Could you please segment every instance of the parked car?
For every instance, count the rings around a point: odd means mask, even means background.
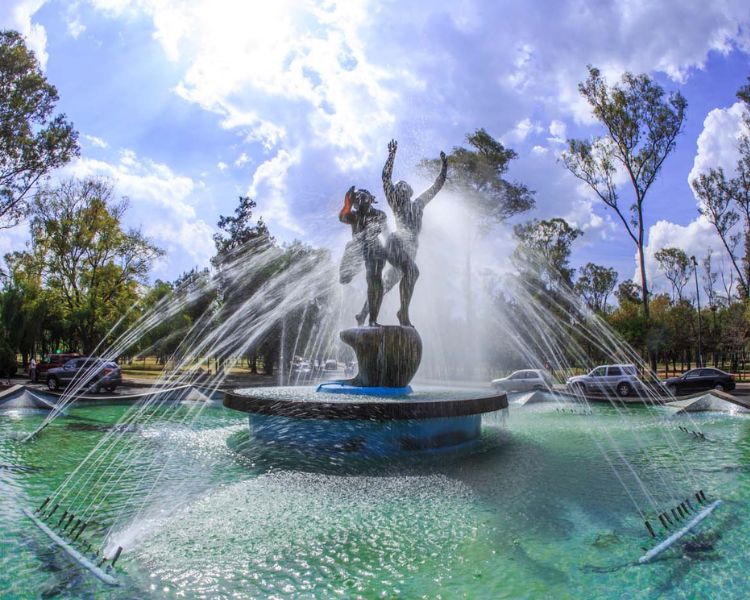
[[[614,391],[621,397],[625,397],[642,388],[642,383],[639,379],[635,365],[629,364],[599,365],[586,375],[575,376],[568,379],[566,384],[569,389],[583,393],[591,392],[606,393]]]
[[[670,392],[675,395],[679,395],[686,394],[714,389],[720,391],[730,391],[736,388],[734,377],[730,374],[715,368],[697,368],[688,371],[678,377],[668,378],[665,383]]]
[[[111,361],[107,361],[94,357],[78,357],[68,361],[61,367],[49,369],[46,376],[47,387],[53,391],[74,384],[74,385],[86,381],[86,388],[99,392],[103,388],[110,392],[115,390],[117,386],[122,385],[122,378],[121,371],[117,364]]]
[[[78,353],[59,353],[47,355],[39,362],[37,364],[35,381],[46,381],[46,376],[49,370],[52,369],[61,367],[70,360],[82,356]]]
[[[492,380],[491,385],[496,391],[508,393],[551,389],[554,383],[553,379],[546,371],[538,369],[518,370],[506,377]]]

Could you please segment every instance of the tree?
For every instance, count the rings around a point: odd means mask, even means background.
[[[748,286],[747,269],[741,266],[741,260],[736,251],[741,235],[735,231],[735,227],[740,221],[740,215],[734,208],[737,187],[735,181],[726,177],[722,167],[709,169],[707,173],[701,173],[691,181],[691,185],[697,198],[700,202],[699,211],[715,228],[737,275],[740,287],[740,293],[743,297],[747,297]],[[746,239],[747,237],[747,225],[750,221],[746,219]]]
[[[482,233],[488,232],[494,225],[502,222],[513,216],[529,210],[535,205],[534,193],[521,183],[509,181],[506,177],[510,162],[517,158],[517,153],[496,140],[483,129],[478,129],[472,134],[467,135],[466,140],[470,148],[454,147],[448,158],[449,168],[445,187],[459,193],[477,213],[478,226]],[[441,169],[441,161],[437,159],[429,160],[425,159],[420,162],[420,168],[434,177]]]
[[[659,249],[655,254],[654,257],[663,272],[672,285],[672,299],[681,302],[683,299],[683,290],[694,270],[694,266],[684,251],[678,248],[670,247]]]
[[[750,135],[744,133],[738,140],[737,147],[739,158],[735,166],[733,177],[727,177],[722,167],[710,168],[706,173],[701,173],[691,181],[691,185],[700,203],[699,210],[714,226],[725,248],[738,278],[740,296],[746,299],[750,296],[750,231]],[[750,129],[750,83],[737,91],[737,96],[745,105],[744,122],[746,129]],[[737,248],[743,236],[740,232],[736,231],[736,225],[743,221],[744,241],[744,256],[738,257]]]
[[[123,230],[122,219],[128,205],[126,200],[115,201],[113,188],[108,182],[97,179],[71,179],[52,187],[43,187],[34,197],[31,223],[32,245],[29,251],[21,254],[18,259],[26,264],[26,269],[37,271],[52,300],[62,306],[76,344],[86,353],[91,352],[117,322],[130,311],[137,298],[151,265],[163,252],[136,230]],[[126,327],[127,320],[120,325]]]
[[[568,266],[572,243],[584,233],[580,230],[570,226],[564,219],[558,218],[548,220],[535,220],[514,226],[514,234],[519,239],[519,244],[514,252],[514,257],[522,272],[530,272],[544,284],[552,289],[562,286],[571,287],[574,270]]]
[[[649,297],[644,254],[645,237],[644,202],[666,158],[676,148],[676,139],[683,127],[687,102],[679,92],[670,94],[665,100],[663,89],[646,75],[623,74],[620,84],[609,87],[597,67],[589,66],[589,77],[579,85],[579,91],[592,107],[593,114],[606,129],[605,135],[588,140],[568,139],[568,149],[563,155],[563,163],[570,172],[588,185],[605,205],[613,210],[623,225],[628,236],[636,246],[639,260],[644,314],[649,317]],[[633,202],[626,206],[621,202],[616,176],[623,168],[633,191]]]
[[[234,212],[236,216],[227,216],[221,215],[217,224],[222,233],[217,233],[213,237],[217,251],[217,259],[244,246],[252,241],[260,239],[267,240],[270,244],[273,240],[262,218],[258,219],[257,223],[252,223],[252,211],[256,206],[256,202],[247,196],[240,196],[238,205]]]
[[[636,305],[642,302],[642,288],[632,280],[628,279],[620,283],[615,294],[616,297],[620,305],[627,304],[631,304]]]
[[[79,154],[77,140],[78,134],[63,114],[52,116],[58,97],[56,88],[47,82],[32,51],[27,48],[20,33],[0,30],[0,228],[12,227],[26,214],[28,197],[39,181],[52,170],[65,164]]]
[[[580,269],[579,277],[575,285],[575,290],[585,301],[590,309],[603,314],[607,312],[608,298],[613,291],[617,282],[618,275],[615,269],[600,266],[590,262]]]

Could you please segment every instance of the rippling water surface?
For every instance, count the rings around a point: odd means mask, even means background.
[[[31,410],[0,411],[0,593],[6,598],[145,598],[352,597],[459,598],[750,598],[750,578],[746,576],[750,461],[750,417],[714,414],[697,417],[706,441],[671,428],[685,462],[695,471],[709,496],[727,501],[698,531],[648,566],[633,565],[650,543],[639,516],[589,432],[607,431],[650,485],[655,465],[665,472],[681,468],[665,455],[662,427],[653,415],[661,409],[629,408],[624,418],[608,407],[594,407],[593,415],[560,414],[551,406],[511,407],[507,423],[486,425],[480,445],[460,453],[387,462],[288,454],[254,445],[244,415],[210,404],[191,430],[155,423],[121,433],[148,450],[141,467],[147,472],[153,458],[169,456],[161,483],[136,525],[125,525],[118,535],[128,542],[117,571],[123,586],[109,589],[72,564],[20,511],[20,506],[37,506],[71,471],[124,412],[125,406],[73,407],[30,444],[15,441],[40,423],[45,413]],[[104,526],[130,510],[129,493],[138,483],[138,468],[123,475],[118,492],[96,510]],[[636,430],[646,447],[630,441]]]

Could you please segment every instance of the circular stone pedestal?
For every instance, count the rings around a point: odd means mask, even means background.
[[[224,405],[232,409],[249,413],[250,427],[256,439],[269,444],[325,452],[339,452],[375,455],[389,455],[454,447],[479,439],[481,432],[481,415],[507,408],[507,396],[494,394],[477,398],[476,393],[457,390],[418,391],[405,398],[374,397],[316,392],[313,388],[289,387],[285,388],[249,388],[230,391],[225,394]]]

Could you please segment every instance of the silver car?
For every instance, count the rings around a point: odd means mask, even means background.
[[[547,390],[551,389],[554,383],[551,376],[545,371],[538,369],[518,370],[507,377],[492,380],[491,384],[494,389],[500,392],[510,393],[519,392],[524,392],[538,390]]]
[[[595,367],[592,371],[585,375],[570,377],[567,381],[567,388],[582,393],[594,392],[603,394],[614,390],[620,398],[628,396],[642,388],[642,384],[639,379],[636,366],[631,364],[616,364]]]

